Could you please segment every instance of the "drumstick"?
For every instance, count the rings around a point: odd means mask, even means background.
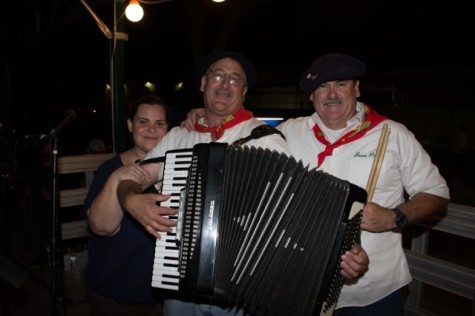
[[[385,123],[383,127],[376,152],[376,155],[371,169],[370,174],[368,181],[366,190],[368,195],[367,200],[369,203],[372,199],[377,180],[378,180],[380,170],[385,153],[388,141],[389,136],[388,129],[388,125]]]

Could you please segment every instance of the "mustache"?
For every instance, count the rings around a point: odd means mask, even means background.
[[[340,104],[338,105],[342,104],[342,101],[338,98],[334,99],[328,99],[323,102],[323,105],[327,105]]]

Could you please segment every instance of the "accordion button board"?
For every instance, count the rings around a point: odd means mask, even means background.
[[[210,298],[233,305],[240,305],[251,315],[322,315],[331,314],[336,305],[343,282],[339,269],[341,255],[350,248],[358,238],[363,206],[367,197],[365,190],[350,183],[314,169],[310,170],[292,157],[266,149],[217,143],[195,145],[192,149],[167,152],[165,161],[162,194],[171,194],[172,198],[161,204],[178,209],[177,226],[172,233],[157,241],[152,282],[154,287]]]

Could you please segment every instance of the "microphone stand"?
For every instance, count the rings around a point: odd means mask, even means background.
[[[53,185],[53,192],[52,196],[53,200],[52,221],[51,263],[51,271],[52,305],[52,316],[60,316],[64,315],[63,300],[63,289],[62,266],[62,261],[61,250],[58,246],[61,240],[61,235],[59,215],[59,199],[57,177],[57,166],[58,144],[58,139],[56,135],[54,135],[52,141],[52,151]]]

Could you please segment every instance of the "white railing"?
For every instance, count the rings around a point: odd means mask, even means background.
[[[61,183],[59,180],[59,190],[60,208],[64,211],[67,207],[83,205],[88,190],[94,176],[94,173],[100,165],[106,160],[116,155],[112,153],[105,154],[89,154],[73,156],[64,156],[58,158],[58,175],[69,174],[81,174],[85,180],[82,187],[66,189],[61,189]],[[69,222],[61,223],[63,240],[74,238],[83,237],[88,235],[88,225],[86,219],[80,219]]]
[[[411,237],[411,249],[405,249],[406,256],[408,260],[413,280],[409,286],[409,294],[406,300],[406,304],[405,309],[406,315],[444,315],[445,312],[438,313],[430,312],[423,308],[424,286],[426,284],[461,297],[472,302],[472,309],[468,315],[475,315],[475,306],[474,302],[475,294],[475,270],[470,267],[463,266],[428,255],[429,243],[429,234],[431,230],[439,231],[453,235],[468,238],[471,242],[475,237],[475,208],[467,206],[450,203],[445,214],[434,216],[410,230],[408,232],[416,232]],[[440,299],[444,300],[444,296]]]

